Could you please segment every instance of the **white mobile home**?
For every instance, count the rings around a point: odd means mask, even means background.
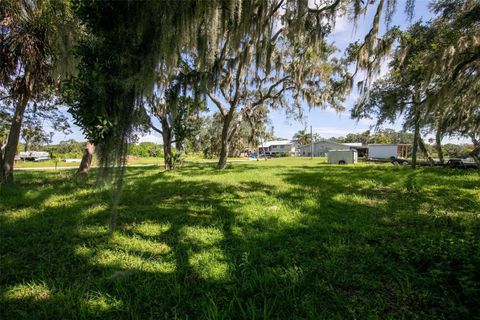
[[[398,145],[396,144],[369,144],[368,147],[368,157],[371,158],[386,158],[397,157],[398,151]]]
[[[285,140],[281,140],[279,141],[271,141],[265,142],[262,144],[258,146],[259,154],[261,155],[265,154],[273,156],[278,156],[287,155],[294,156],[295,154],[295,147],[296,143],[293,141]]]
[[[348,164],[357,163],[358,157],[358,155],[357,150],[353,149],[345,149],[343,150],[330,150],[327,155],[328,163],[331,164]]]
[[[15,160],[33,161],[38,162],[36,161],[49,160],[51,155],[47,152],[35,151],[28,151],[26,152],[19,152],[19,154],[15,156]]]

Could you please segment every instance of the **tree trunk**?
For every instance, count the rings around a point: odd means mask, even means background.
[[[479,145],[480,145],[480,141],[477,139],[475,134],[473,133],[469,134],[470,137],[475,148],[476,147]]]
[[[84,150],[84,154],[83,154],[81,162],[78,169],[76,173],[76,176],[87,176],[91,167],[91,165],[93,157],[94,149],[94,145],[88,142]]]
[[[3,174],[3,170],[1,170],[2,167],[3,169],[3,150],[4,146],[3,141],[0,141],[0,185],[4,180]]]
[[[228,137],[224,136],[222,131],[221,152],[220,150],[220,154],[219,161],[217,165],[218,169],[223,169],[226,167],[228,156],[229,148],[229,144]]]
[[[167,172],[168,171],[174,168],[172,149],[171,144],[171,140],[168,140],[164,138],[163,140],[164,142],[163,148],[164,152],[164,168]]]
[[[444,159],[442,147],[441,143],[442,137],[441,131],[438,129],[437,128],[435,140],[436,144],[436,150],[438,155],[439,161],[442,164],[444,164]]]
[[[232,122],[233,116],[233,112],[229,112],[224,118],[221,139],[221,147],[219,161],[217,165],[218,169],[223,169],[226,167],[228,156],[230,144],[230,140],[232,135],[230,133],[230,127]]]
[[[418,117],[418,113],[414,116],[416,117],[414,127],[414,138],[413,142],[412,159],[412,168],[415,169],[416,169],[417,161],[417,152],[420,135],[420,129]]]
[[[420,149],[424,154],[424,155],[429,163],[432,165],[434,164],[434,161],[427,149],[423,141],[423,138],[422,140],[420,136],[418,139],[418,144]]]
[[[24,140],[26,141],[25,142],[24,151],[27,152],[28,152],[30,148],[30,142],[28,138]]]
[[[470,156],[474,159],[475,163],[479,166],[480,169],[480,145],[474,148],[470,154]]]
[[[164,169],[167,171],[172,170],[174,167],[174,162],[172,150],[172,134],[171,129],[167,121],[166,116],[162,117],[161,116],[162,134],[163,141],[164,159]]]
[[[2,183],[13,183],[13,173],[15,157],[19,141],[21,129],[23,118],[24,113],[29,100],[27,95],[21,95],[15,111],[8,137],[7,143],[5,147],[5,151],[1,171],[2,169],[2,176],[3,178]]]

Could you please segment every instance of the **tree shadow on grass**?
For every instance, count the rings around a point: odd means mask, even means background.
[[[119,228],[110,236],[107,231],[108,195],[93,192],[77,195],[73,201],[46,206],[53,196],[49,185],[37,196],[39,212],[2,225],[1,260],[1,318],[130,318],[134,319],[161,318],[265,318],[411,318],[468,318],[477,313],[479,273],[474,267],[479,260],[478,231],[468,226],[461,217],[435,219],[418,213],[424,203],[435,201],[416,192],[425,186],[418,174],[403,176],[408,171],[332,166],[298,168],[289,166],[270,172],[286,183],[281,187],[269,181],[269,175],[262,180],[231,181],[228,174],[190,168],[165,174],[151,169],[130,168],[127,172],[128,178],[119,208]],[[54,195],[67,197],[82,189],[65,186],[55,189]],[[450,203],[440,203],[445,209],[456,208],[462,200],[460,191]],[[263,176],[261,169],[242,164],[241,170],[254,170],[253,175]],[[13,193],[9,195],[9,204],[14,205],[16,200]]]

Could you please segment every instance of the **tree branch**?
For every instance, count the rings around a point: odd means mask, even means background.
[[[219,99],[210,92],[207,93],[207,94],[212,101],[217,107],[222,115],[222,116],[226,116],[227,114],[226,110],[225,109]]]
[[[163,134],[163,133],[160,129],[153,125],[153,124],[150,120],[150,125],[153,130],[161,134],[162,136]]]
[[[333,10],[339,5],[340,1],[341,0],[336,0],[330,5],[326,6],[322,8],[316,9],[312,8],[308,8],[308,12],[311,13],[320,14],[324,12],[329,10]]]
[[[245,61],[248,57],[249,51],[249,46],[247,45],[245,49],[241,54],[237,69],[235,83],[235,93],[232,101],[230,101],[231,105],[236,105],[238,101],[241,82],[242,82],[242,75],[243,67],[245,63]]]

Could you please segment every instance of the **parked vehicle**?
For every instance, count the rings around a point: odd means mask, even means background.
[[[467,159],[453,158],[451,160],[450,158],[446,164],[447,167],[454,168],[458,168],[467,169],[471,168],[474,169],[478,169],[478,165],[475,162],[466,160]]]
[[[41,161],[50,160],[51,158],[49,153],[48,152],[34,151],[31,151],[27,152],[20,152],[15,158],[15,160],[32,161],[36,162]]]

